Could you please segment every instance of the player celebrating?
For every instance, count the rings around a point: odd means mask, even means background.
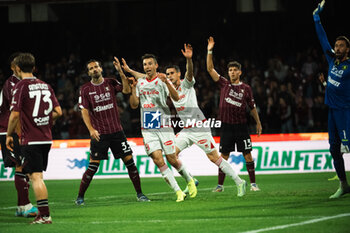
[[[96,60],[89,60],[86,65],[88,74],[91,78],[91,81],[83,85],[80,91],[79,104],[82,114],[83,120],[90,133],[91,138],[90,151],[90,158],[89,165],[82,178],[79,191],[78,196],[75,202],[78,205],[84,205],[84,195],[92,180],[94,175],[97,171],[101,160],[108,160],[108,149],[110,148],[115,159],[123,158],[122,159],[128,171],[129,177],[137,193],[137,200],[142,202],[146,201],[150,201],[142,192],[140,181],[139,173],[133,159],[131,147],[129,145],[121,125],[120,119],[117,106],[116,95],[119,92],[126,94],[130,93],[130,87],[126,78],[120,66],[119,60],[115,57],[114,64],[122,79],[122,85],[116,79],[106,78],[102,76],[102,71],[101,63]]]
[[[254,161],[251,155],[252,145],[250,136],[248,132],[246,113],[246,109],[247,105],[251,109],[250,114],[256,122],[256,131],[259,137],[263,129],[256,109],[254,100],[250,86],[240,81],[240,77],[242,73],[241,68],[241,64],[235,61],[228,64],[228,74],[230,78],[230,81],[218,74],[214,68],[212,51],[215,43],[213,37],[208,38],[207,70],[214,81],[218,83],[220,88],[220,115],[222,123],[220,142],[220,151],[223,158],[227,160],[229,157],[230,152],[235,150],[235,146],[237,145],[237,151],[242,152],[245,159],[251,185],[250,191],[260,191],[255,181],[255,168]],[[223,191],[223,185],[225,177],[225,173],[219,168],[218,182],[218,186],[212,191],[219,192]]]
[[[23,173],[23,169],[21,165],[20,156],[20,148],[19,144],[18,135],[14,132],[12,136],[14,140],[14,145],[13,152],[7,149],[6,144],[6,137],[8,122],[10,114],[10,107],[12,96],[12,92],[13,88],[20,80],[19,76],[15,68],[14,60],[20,53],[15,53],[10,56],[9,62],[10,60],[11,69],[13,73],[5,82],[2,90],[0,94],[1,95],[0,108],[0,135],[1,147],[2,155],[5,167],[15,167],[15,172],[14,181],[17,193],[17,206],[15,216],[34,217],[38,214],[38,209],[31,204],[29,198],[29,188],[28,177]]]
[[[210,128],[198,128],[194,125],[198,122],[205,122],[206,120],[205,116],[199,108],[197,101],[196,93],[194,88],[195,80],[193,76],[193,64],[192,60],[193,50],[190,44],[185,44],[182,53],[187,60],[185,78],[180,80],[181,75],[180,68],[175,65],[168,66],[166,69],[167,78],[172,82],[178,92],[180,97],[180,101],[173,101],[173,103],[181,120],[185,123],[185,127],[176,135],[176,155],[178,156],[180,152],[194,144],[195,144],[205,152],[210,161],[217,165],[222,171],[233,179],[237,186],[238,192],[237,196],[242,197],[246,191],[246,181],[241,179],[234,171],[230,164],[219,155],[214,145],[215,142],[211,134]],[[195,124],[192,124],[193,120],[195,120]]]
[[[332,156],[335,169],[340,182],[340,186],[338,189],[330,198],[338,198],[343,195],[350,192],[350,188],[346,177],[343,153],[349,153],[349,141],[348,137],[350,133],[350,60],[348,56],[350,49],[350,44],[349,39],[344,36],[337,36],[334,47],[334,51],[331,47],[328,41],[327,36],[322,26],[319,15],[324,7],[325,1],[323,0],[313,12],[313,16],[315,23],[316,31],[329,66],[325,97],[325,103],[329,106],[328,121],[328,132],[329,136],[330,152]]]
[[[33,55],[28,53],[24,53],[17,56],[14,61],[16,70],[19,76],[22,80],[15,85],[13,95],[7,133],[6,144],[9,150],[13,150],[14,139],[11,135],[14,133],[17,123],[20,122],[21,128],[21,134],[20,143],[22,147],[23,165],[23,172],[28,175],[31,181],[37,202],[39,212],[32,224],[51,224],[52,220],[50,214],[48,202],[48,194],[46,186],[43,180],[43,176],[42,172],[46,170],[48,161],[48,154],[50,150],[52,142],[51,128],[54,120],[63,114],[53,90],[49,85],[33,76],[33,70],[35,66],[35,59]]]
[[[170,110],[166,103],[168,94],[175,101],[179,100],[179,96],[171,82],[167,80],[165,74],[157,73],[158,64],[154,55],[150,54],[146,54],[142,57],[143,63],[143,67],[146,75],[131,70],[126,64],[125,60],[123,60],[125,70],[138,78],[138,82],[132,84],[132,94],[130,97],[130,104],[133,109],[136,109],[140,104],[141,108],[141,122],[145,122],[145,118],[148,113],[152,114],[153,116],[151,120],[159,119],[157,126],[157,128],[153,129],[142,127],[142,132],[146,152],[153,160],[155,164],[159,169],[162,175],[165,180],[175,192],[177,196],[176,202],[184,201],[186,194],[182,192],[172,172],[167,165],[164,160],[162,153],[163,150],[167,159],[170,164],[175,167],[181,176],[185,178],[189,191],[190,197],[195,198],[197,191],[194,181],[180,160],[178,160],[175,154],[175,140],[174,132],[170,125],[166,125],[170,120]],[[143,126],[149,126],[144,124]]]

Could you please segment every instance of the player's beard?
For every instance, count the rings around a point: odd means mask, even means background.
[[[345,53],[337,52],[336,52],[335,55],[336,59],[337,59],[341,61],[348,55],[344,52]]]
[[[91,78],[97,81],[101,76],[101,73],[99,72],[94,72],[91,76]]]

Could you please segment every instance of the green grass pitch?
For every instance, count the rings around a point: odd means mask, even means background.
[[[236,196],[237,191],[231,180],[226,179],[225,191],[221,193],[211,193],[212,188],[216,185],[217,177],[213,176],[199,177],[198,195],[195,199],[187,198],[183,203],[176,203],[175,195],[161,178],[142,178],[143,191],[153,201],[146,203],[138,203],[130,179],[97,179],[93,180],[85,196],[85,206],[76,206],[74,203],[81,180],[45,181],[48,189],[50,209],[53,221],[53,225],[29,225],[30,219],[14,216],[16,201],[16,195],[13,181],[9,182],[0,182],[0,232],[51,233],[89,232],[93,233],[120,232],[274,232],[278,233],[293,232],[314,233],[327,232],[350,232],[350,193],[335,201],[327,198],[338,188],[338,181],[327,181],[335,173],[313,173],[309,174],[295,174],[257,175],[257,180],[262,191],[258,192],[247,191],[247,195],[242,198]],[[183,189],[185,184],[181,177],[176,178]],[[31,189],[31,201],[35,203],[33,193]],[[241,176],[248,181],[248,176]]]

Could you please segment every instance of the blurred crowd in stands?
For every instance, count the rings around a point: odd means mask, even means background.
[[[325,88],[318,79],[318,75],[321,71],[326,75],[328,67],[323,54],[317,48],[310,48],[305,51],[297,52],[286,57],[279,55],[274,56],[262,61],[256,61],[245,59],[237,59],[242,65],[242,81],[249,84],[252,88],[257,108],[263,127],[263,133],[291,133],[314,132],[327,132],[327,107],[324,103]],[[53,130],[53,139],[70,139],[89,138],[89,134],[82,120],[78,105],[79,87],[90,80],[85,69],[85,60],[81,60],[79,54],[70,54],[56,62],[48,62],[43,66],[38,68],[36,73],[37,77],[50,84],[55,91],[63,111],[63,116],[57,120]],[[196,80],[195,89],[196,89],[199,106],[207,118],[218,118],[219,90],[206,71],[206,55],[193,57],[194,67],[194,76]],[[139,109],[134,110],[129,107],[129,96],[118,94],[119,111],[122,124],[127,137],[141,137],[140,126],[140,114]],[[185,61],[182,56],[159,59],[159,72],[165,72],[164,68],[170,64],[179,64],[183,75],[185,71]],[[117,77],[113,62],[113,54],[101,58],[105,77]],[[216,70],[222,75],[227,77],[227,71],[226,64],[232,59],[219,57],[214,55],[214,62]],[[129,66],[135,70],[143,72],[141,57],[127,61]],[[248,116],[251,133],[255,133],[254,120]],[[1,87],[6,78],[1,71]],[[219,132],[214,130],[213,134],[217,136]]]

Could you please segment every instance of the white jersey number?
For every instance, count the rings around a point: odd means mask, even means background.
[[[32,116],[37,118],[39,110],[41,101],[41,100],[49,104],[49,106],[45,111],[44,109],[44,114],[47,115],[52,111],[52,102],[50,98],[51,96],[51,92],[47,90],[37,90],[35,91],[31,91],[29,92],[29,96],[31,99],[35,98],[35,102],[33,111]]]

